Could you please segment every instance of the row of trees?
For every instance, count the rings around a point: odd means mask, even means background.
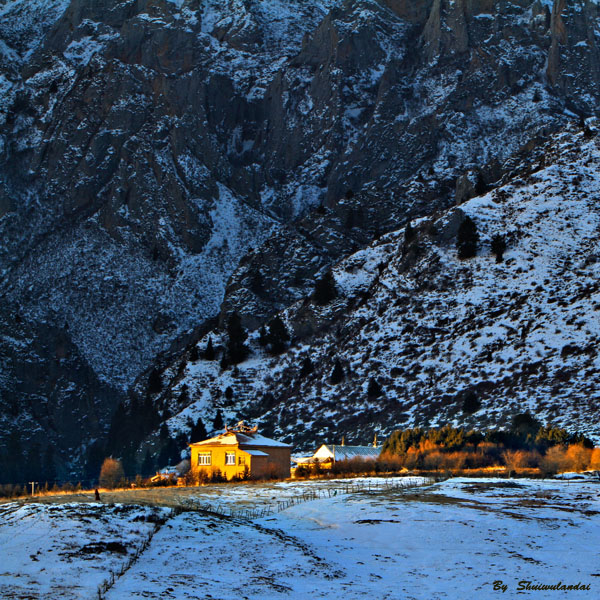
[[[439,429],[429,429],[415,428],[395,431],[386,441],[382,449],[381,460],[399,467],[430,470],[447,469],[469,469],[504,466],[510,471],[522,468],[538,468],[544,473],[553,473],[568,470],[600,469],[600,448],[594,448],[591,440],[579,433],[572,434],[561,428],[550,426],[543,426],[527,412],[515,416],[509,430],[495,430],[484,432],[446,426]]]
[[[36,441],[28,443],[24,448],[19,432],[14,429],[10,434],[0,454],[0,484],[13,484],[17,483],[24,484],[30,481],[49,482],[51,486],[56,480],[57,476],[55,462],[55,450],[51,443],[43,445]]]
[[[234,310],[228,317],[226,323],[226,331],[227,337],[226,346],[221,357],[221,364],[224,369],[231,364],[238,364],[246,359],[250,352],[249,348],[246,343],[248,338],[248,332],[243,326],[241,316]],[[291,335],[281,317],[277,315],[265,325],[261,326],[259,333],[259,344],[270,353],[277,356],[286,350],[291,339]],[[315,303],[322,306],[326,305],[338,296],[332,271],[328,270],[323,276],[316,280],[314,289],[311,298]],[[202,358],[206,360],[216,360],[217,354],[213,346],[212,338],[209,337],[205,350],[201,353],[195,345],[191,348],[189,359],[194,362]],[[151,391],[155,392],[163,387],[151,376]]]
[[[106,443],[97,440],[89,447],[85,469],[85,479],[92,482],[96,479],[107,456],[118,459],[125,477],[132,478],[138,475],[145,477],[153,475],[158,468],[178,464],[181,460],[181,453],[190,443],[206,439],[207,433],[203,420],[199,417],[195,422],[189,419],[187,425],[188,433],[181,432],[173,437],[166,422],[170,415],[166,409],[161,415],[152,408],[152,404],[148,399],[141,404],[134,401],[128,404],[121,403],[114,414]],[[154,453],[147,449],[140,462],[139,457],[139,446],[159,424],[158,450]],[[223,428],[223,418],[219,410],[213,424],[218,429]]]
[[[458,450],[450,450],[426,440],[415,446],[410,447],[405,454],[397,455],[387,453],[382,455],[378,462],[386,466],[384,470],[394,471],[403,468],[411,470],[444,471],[453,471],[467,469],[484,469],[492,467],[505,467],[510,474],[521,469],[536,469],[547,475],[568,471],[600,470],[600,448],[588,448],[580,443],[552,446],[541,452],[535,449],[510,450],[501,444],[482,442],[477,445],[467,445]]]
[[[493,444],[514,450],[536,450],[543,453],[549,448],[557,445],[580,444],[589,449],[594,448],[593,443],[590,439],[579,433],[570,433],[564,429],[548,425],[544,426],[528,412],[515,415],[508,430],[491,430],[484,432],[473,430],[468,431],[462,428],[456,428],[448,425],[438,429],[430,429],[416,428],[394,431],[382,446],[382,454],[402,455],[407,453],[409,449],[419,447],[422,443],[427,442],[450,451],[463,449],[468,446],[477,446],[484,442]]]
[[[226,329],[227,337],[226,346],[221,356],[221,367],[226,368],[232,364],[238,364],[246,359],[251,352],[246,343],[248,338],[248,331],[243,327],[240,315],[234,311],[229,316],[226,323]],[[277,355],[285,351],[291,337],[282,319],[276,315],[266,326],[262,326],[259,333],[259,344],[273,355]],[[213,360],[217,359],[217,353],[213,346],[212,338],[209,337],[205,350],[201,353],[195,345],[190,352],[190,360],[194,362],[202,358],[206,360]]]

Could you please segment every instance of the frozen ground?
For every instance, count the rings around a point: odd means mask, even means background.
[[[102,581],[110,581],[110,574],[122,572],[103,596],[110,600],[146,598],[266,600],[282,598],[407,599],[526,597],[554,599],[559,591],[516,592],[519,580],[542,584],[585,584],[591,589],[577,592],[577,597],[596,598],[600,589],[600,537],[595,520],[600,513],[599,484],[591,481],[555,481],[454,479],[427,487],[371,493],[341,494],[301,504],[274,515],[253,521],[221,519],[194,512],[172,513],[164,525],[146,521],[154,508],[126,508],[94,505],[26,506],[4,505],[0,527],[0,586],[3,598],[94,598]],[[303,483],[293,487],[268,487],[269,495],[303,491]],[[266,496],[259,486],[245,486],[248,495]],[[150,542],[136,561],[130,559],[147,538]],[[84,554],[92,540],[106,549]],[[108,550],[109,543],[124,545],[126,553]],[[503,581],[508,593],[493,590],[495,581]]]
[[[58,505],[31,504],[23,506],[8,504],[0,506],[0,598],[21,600],[42,598],[66,600],[97,597],[97,590],[111,574],[120,572],[141,550],[170,513],[168,509],[148,507],[74,503]]]

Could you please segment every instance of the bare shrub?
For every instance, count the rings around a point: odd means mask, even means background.
[[[456,451],[443,455],[442,465],[445,470],[460,470],[464,468],[466,464],[468,453],[464,451]]]
[[[297,468],[295,469],[294,476],[297,478],[306,478],[310,477],[311,470],[310,467],[304,464],[299,464]]]
[[[566,449],[562,446],[558,445],[549,448],[542,460],[540,466],[541,469],[544,474],[555,474],[567,470]]]
[[[407,450],[405,458],[405,464],[406,468],[411,470],[421,468],[422,464],[422,454],[419,449],[411,447]]]
[[[200,484],[199,476],[199,472],[191,469],[184,475],[183,479],[185,486],[196,486]]]
[[[213,483],[219,483],[226,482],[227,478],[222,474],[221,470],[217,468],[213,470],[210,476],[210,481]]]
[[[199,469],[197,473],[198,483],[203,485],[209,483],[211,479],[211,476],[209,472],[205,469]]]
[[[124,478],[124,471],[120,461],[111,457],[105,459],[102,465],[99,477],[99,486],[110,489],[115,488]]]
[[[568,448],[566,454],[566,460],[568,468],[574,471],[581,472],[587,469],[590,462],[592,451],[581,444],[571,444]]]
[[[589,469],[594,470],[600,470],[600,447],[595,447],[591,452],[589,467]]]
[[[523,468],[527,466],[527,453],[522,450],[506,450],[502,455],[503,460],[509,473],[515,472],[518,469]]]
[[[429,470],[433,470],[438,471],[443,465],[446,469],[446,463],[447,465],[449,455],[443,455],[440,451],[430,451],[424,452],[423,461],[423,468]]]
[[[380,455],[376,462],[375,467],[378,472],[396,472],[402,470],[404,467],[404,462],[403,457],[395,454],[389,453],[385,453]]]
[[[355,457],[351,459],[336,461],[332,466],[330,471],[332,475],[349,475],[368,474],[377,471],[375,461],[370,460],[366,460],[360,457]]]

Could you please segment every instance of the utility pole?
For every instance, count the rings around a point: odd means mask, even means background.
[[[32,488],[31,495],[34,496],[35,492],[35,485],[39,482],[29,482]]]

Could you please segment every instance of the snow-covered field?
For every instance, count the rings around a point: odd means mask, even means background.
[[[91,504],[25,505],[8,504],[0,507],[0,588],[3,599],[97,598],[101,584],[110,583],[100,597],[112,600],[144,598],[213,599],[345,598],[418,599],[516,597],[553,598],[565,591],[516,591],[520,581],[530,581],[532,585],[581,584],[590,588],[577,591],[577,597],[596,598],[600,589],[600,537],[596,522],[600,509],[600,483],[591,481],[457,479],[414,489],[387,489],[374,493],[339,494],[296,505],[277,514],[252,521],[209,516],[196,512],[170,512],[166,509]],[[320,484],[308,483],[291,487],[251,486],[233,488],[232,502],[278,497],[279,493],[302,493],[306,487]]]
[[[97,589],[110,578],[111,573],[118,573],[138,554],[171,511],[161,508],[77,503],[57,505],[32,504],[21,506],[14,503],[0,506],[0,599],[57,598],[66,600],[97,597]]]

